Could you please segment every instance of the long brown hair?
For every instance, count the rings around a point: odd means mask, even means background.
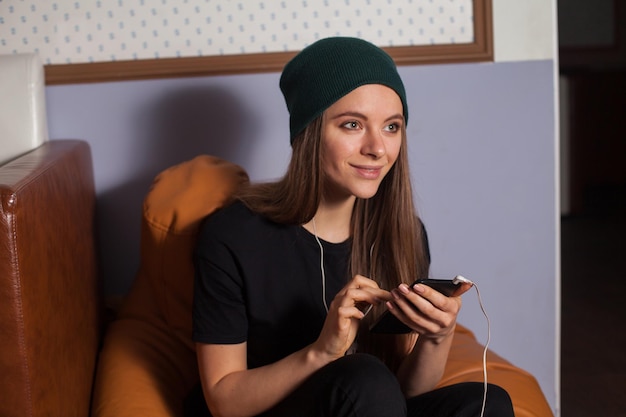
[[[369,199],[356,199],[351,220],[352,245],[349,277],[359,274],[375,279],[383,289],[391,290],[403,282],[409,284],[418,278],[428,277],[429,262],[423,229],[414,204],[409,170],[406,131],[403,125],[401,146],[397,160],[382,182],[375,196]],[[291,161],[283,178],[275,182],[249,185],[236,196],[252,210],[282,224],[305,224],[313,218],[321,201],[324,179],[321,157],[322,145],[321,135],[323,115],[309,124],[301,134],[294,139]],[[363,321],[358,341],[359,349],[377,355],[392,369],[396,369],[415,336],[377,336],[370,334],[366,327],[385,307],[379,307]]]

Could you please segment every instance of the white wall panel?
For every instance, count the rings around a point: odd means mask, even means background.
[[[556,39],[557,41],[556,14],[556,0],[493,0],[494,59],[497,62],[554,59],[558,57]]]
[[[46,64],[59,64],[176,57],[213,56],[217,55],[298,50],[322,37],[337,35],[361,37],[381,46],[471,43],[473,39],[473,0],[365,0],[320,1],[310,0],[289,1],[277,0],[248,1],[214,0],[161,0],[78,1],[72,0],[34,1],[0,0],[0,53],[38,52]]]

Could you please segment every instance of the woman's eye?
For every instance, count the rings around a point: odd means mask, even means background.
[[[387,125],[385,128],[386,131],[391,132],[395,132],[399,130],[399,126],[397,123],[394,123]]]
[[[350,129],[356,129],[360,126],[359,125],[357,121],[350,121],[343,124],[343,127]]]

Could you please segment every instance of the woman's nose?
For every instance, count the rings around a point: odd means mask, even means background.
[[[362,154],[369,155],[377,159],[381,157],[385,154],[386,150],[384,141],[380,134],[372,131],[368,131],[364,136],[364,141],[362,149]]]

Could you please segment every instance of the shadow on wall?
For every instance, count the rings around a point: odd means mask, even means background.
[[[257,123],[253,115],[229,92],[220,88],[200,86],[168,91],[158,96],[151,106],[140,108],[132,119],[135,124],[133,131],[138,132],[124,152],[131,152],[132,173],[123,184],[98,195],[97,212],[97,225],[99,236],[100,273],[104,283],[105,295],[121,295],[126,293],[133,282],[139,263],[140,227],[143,200],[155,176],[164,169],[202,154],[211,154],[237,163],[248,158],[253,148],[247,144],[254,140]]]

